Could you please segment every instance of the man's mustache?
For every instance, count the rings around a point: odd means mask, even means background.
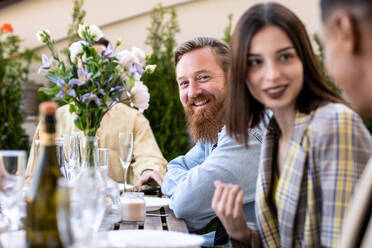
[[[215,98],[213,95],[209,94],[202,93],[204,94],[200,94],[194,97],[188,99],[186,103],[186,107],[190,109],[192,109],[192,107],[195,101],[196,102],[200,102],[205,100],[209,101],[208,100],[212,101],[216,99]]]

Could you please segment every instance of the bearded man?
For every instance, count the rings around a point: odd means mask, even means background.
[[[211,206],[214,189],[214,180],[220,180],[226,183],[240,184],[244,191],[244,209],[248,221],[255,222],[254,205],[255,189],[260,153],[262,130],[258,129],[250,130],[250,142],[247,150],[227,136],[224,126],[224,109],[227,86],[227,74],[230,63],[230,51],[227,45],[213,38],[203,37],[198,37],[179,46],[175,53],[176,76],[179,88],[179,95],[187,117],[189,130],[196,144],[187,154],[178,157],[167,164],[167,171],[162,184],[162,192],[171,199],[170,207],[178,218],[184,219],[190,231],[195,232],[205,228],[216,216]],[[207,242],[202,246],[212,246],[214,242],[214,232],[206,234]]]

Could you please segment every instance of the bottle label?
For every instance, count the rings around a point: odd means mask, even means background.
[[[41,146],[48,146],[55,145],[56,141],[55,142],[56,137],[56,134],[54,133],[50,133],[42,132],[40,135],[40,142]]]

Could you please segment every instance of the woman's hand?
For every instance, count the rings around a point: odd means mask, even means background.
[[[249,244],[251,239],[251,232],[248,227],[246,223],[246,219],[243,210],[243,205],[244,193],[239,185],[224,184],[219,181],[214,182],[216,189],[213,197],[212,204],[212,208],[216,213],[228,233],[232,238],[241,242]]]

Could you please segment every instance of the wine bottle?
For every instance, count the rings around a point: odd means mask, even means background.
[[[57,226],[57,181],[62,175],[58,167],[55,137],[56,139],[56,120],[55,115],[58,105],[53,102],[45,102],[39,105],[39,112],[41,116],[41,130],[40,139],[41,153],[38,159],[37,166],[34,173],[30,190],[27,196],[26,236],[27,247],[33,248],[40,247],[63,247],[60,239]]]

